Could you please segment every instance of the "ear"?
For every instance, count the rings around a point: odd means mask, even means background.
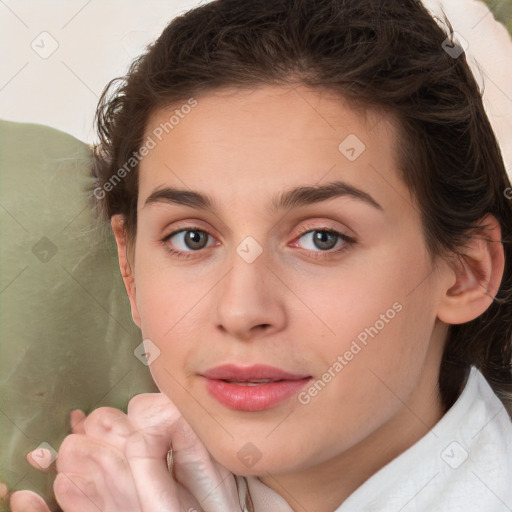
[[[119,266],[125,287],[129,298],[133,320],[140,329],[141,324],[138,309],[136,303],[136,293],[135,278],[129,258],[126,231],[124,225],[124,219],[123,215],[118,214],[111,217],[111,225],[116,241],[118,253]]]
[[[439,319],[448,324],[461,324],[475,319],[488,309],[497,293],[503,276],[504,268],[504,252],[501,240],[501,229],[498,221],[493,215],[489,214],[480,220],[479,225],[483,228],[464,246],[464,255],[459,257],[452,269],[451,284],[448,288],[439,306],[438,313]]]

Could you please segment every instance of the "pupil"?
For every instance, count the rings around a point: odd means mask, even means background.
[[[186,238],[186,242],[190,249],[201,249],[204,244],[201,243],[206,239],[205,234],[199,231],[188,231],[185,238]]]
[[[331,249],[335,244],[336,240],[336,236],[332,233],[324,231],[316,231],[314,235],[314,242],[317,247],[321,249]],[[328,240],[330,238],[331,242],[330,244]]]

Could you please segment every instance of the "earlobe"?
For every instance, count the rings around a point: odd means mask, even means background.
[[[498,291],[504,273],[504,252],[501,240],[501,228],[495,217],[489,214],[479,222],[483,229],[469,241],[464,248],[464,254],[458,257],[452,268],[452,284],[447,288],[444,296],[439,306],[438,315],[439,319],[448,324],[460,324],[473,320],[485,312],[492,303]]]
[[[124,217],[118,214],[111,217],[111,227],[114,234],[117,246],[119,266],[124,284],[127,292],[131,307],[132,317],[136,325],[140,328],[140,318],[136,302],[136,293],[135,278],[129,258],[128,251],[127,237],[124,225]]]

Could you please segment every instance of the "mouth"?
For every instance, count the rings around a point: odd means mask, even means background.
[[[313,377],[309,375],[292,373],[275,367],[264,365],[256,365],[245,367],[230,364],[216,367],[200,374],[204,380],[206,388],[210,395],[223,405],[234,410],[250,412],[262,411],[276,406],[286,401],[299,392]]]
[[[227,381],[232,382],[252,382],[257,384],[285,380],[289,381],[300,380],[311,376],[309,375],[292,373],[276,367],[267,365],[263,365],[241,366],[233,364],[225,364],[205,371],[201,375],[207,378]]]
[[[218,379],[224,382],[225,382],[236,385],[243,386],[256,386],[273,382],[282,382],[285,380],[272,380],[268,379],[264,380],[250,380],[244,381],[232,380]]]

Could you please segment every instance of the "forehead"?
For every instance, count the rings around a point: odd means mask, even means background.
[[[155,147],[143,158],[140,167],[139,204],[157,187],[172,184],[179,187],[200,190],[233,203],[237,197],[244,201],[254,201],[259,197],[274,195],[275,190],[285,190],[296,184],[311,185],[343,179],[354,186],[364,185],[368,191],[383,189],[383,175],[407,196],[408,190],[397,179],[394,145],[396,137],[393,119],[388,115],[368,109],[356,108],[332,92],[300,86],[290,87],[266,86],[251,90],[229,89],[216,91],[157,111],[149,118],[144,139],[152,138]]]
[[[254,89],[226,88],[215,90],[192,100],[184,100],[171,106],[155,110],[148,120],[145,132],[147,136],[156,130],[163,138],[171,132],[178,136],[183,130],[184,120],[194,133],[187,133],[187,138],[192,141],[192,134],[198,140],[224,140],[229,136],[256,138],[268,136],[271,128],[286,128],[281,134],[280,140],[301,138],[320,139],[331,138],[343,125],[361,133],[372,130],[376,125],[383,122],[388,126],[374,134],[374,140],[383,136],[387,140],[392,139],[394,134],[393,120],[391,115],[350,102],[333,91],[320,88],[312,88],[304,85],[284,86],[260,86]],[[237,128],[233,134],[228,128]]]

